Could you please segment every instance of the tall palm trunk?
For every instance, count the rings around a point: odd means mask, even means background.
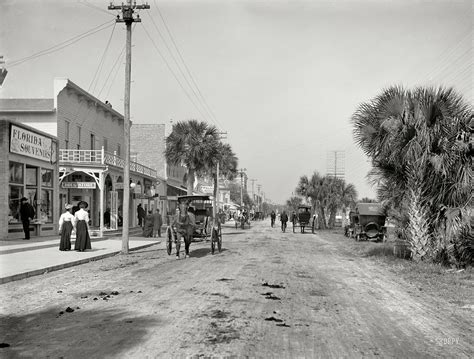
[[[319,228],[322,229],[327,229],[326,215],[325,212],[324,205],[323,207],[320,203],[319,208],[319,214],[318,218]]]
[[[331,207],[330,210],[329,222],[328,224],[329,228],[334,228],[335,226],[335,222],[336,218],[337,208],[333,207]]]
[[[419,261],[427,257],[430,249],[430,244],[429,225],[427,219],[427,212],[421,202],[421,195],[419,189],[410,189],[411,201],[408,213],[409,217],[408,232],[408,239],[410,244],[412,260]]]
[[[187,195],[193,195],[193,191],[195,178],[195,170],[192,168],[188,168],[188,172],[187,191]]]

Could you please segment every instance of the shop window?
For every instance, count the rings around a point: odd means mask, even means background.
[[[24,168],[24,165],[19,163],[11,162],[9,164],[9,181],[10,183],[14,183],[23,184],[24,180],[23,172]]]
[[[39,205],[40,211],[40,220],[43,222],[48,223],[52,223],[53,221],[53,215],[52,194],[52,190],[41,189],[41,201]]]
[[[10,185],[9,188],[9,205],[8,222],[9,224],[20,223],[19,208],[20,210],[20,200],[23,196],[23,188],[22,186],[18,186]]]
[[[53,187],[53,170],[43,169],[41,171],[41,185],[45,187]]]
[[[38,186],[37,185],[37,168],[35,167],[28,167],[27,165],[26,170],[26,185]]]

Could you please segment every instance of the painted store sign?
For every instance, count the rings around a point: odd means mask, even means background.
[[[62,188],[71,188],[90,189],[95,189],[96,187],[96,182],[62,182]]]
[[[10,147],[10,152],[46,161],[50,162],[54,162],[55,152],[52,139],[26,129],[13,125],[11,126]]]

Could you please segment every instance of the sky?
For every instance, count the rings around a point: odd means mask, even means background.
[[[231,145],[249,179],[253,179],[255,194],[259,184],[266,198],[275,203],[283,203],[292,195],[300,177],[315,172],[326,174],[328,153],[343,151],[346,182],[354,184],[360,197],[375,197],[375,189],[367,180],[370,162],[353,140],[351,117],[359,105],[370,100],[392,85],[454,87],[469,103],[473,104],[473,58],[472,41],[473,9],[470,1],[363,0],[304,1],[182,0],[167,1],[149,0],[150,9],[138,11],[142,22],[133,24],[132,43],[131,121],[141,124],[166,123],[195,119],[206,121],[226,134],[224,141]],[[52,98],[54,77],[65,77],[123,113],[125,24],[113,21],[118,12],[107,10],[108,0],[1,0],[0,5],[0,53],[9,72],[0,91],[1,98]],[[49,48],[51,53],[35,57],[28,57]],[[66,41],[83,34],[88,36],[71,43]]]

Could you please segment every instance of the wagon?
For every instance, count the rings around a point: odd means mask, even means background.
[[[349,226],[349,230],[351,234],[351,237],[354,237],[356,241],[365,240],[370,240],[383,241],[386,235],[386,229],[385,225],[386,215],[385,211],[380,203],[358,203],[356,207],[355,212],[350,219],[351,223]]]
[[[196,238],[202,239],[206,239],[210,238],[211,242],[211,250],[213,254],[216,244],[220,252],[222,244],[222,234],[220,222],[218,218],[214,221],[212,214],[212,202],[210,197],[206,195],[190,195],[188,196],[179,196],[178,198],[179,208],[186,208],[186,211],[194,214],[195,224],[189,231],[191,233],[190,237],[190,241]],[[173,241],[178,244],[179,229],[176,225],[172,225],[180,214],[178,214],[171,218],[171,225],[169,225],[166,231],[167,249],[168,254],[171,254]]]
[[[311,232],[314,233],[315,225],[315,220],[311,212],[311,205],[299,205],[297,211],[291,219],[293,226],[293,233],[295,233],[295,229],[300,226],[301,233],[305,233],[305,227],[311,228]]]

